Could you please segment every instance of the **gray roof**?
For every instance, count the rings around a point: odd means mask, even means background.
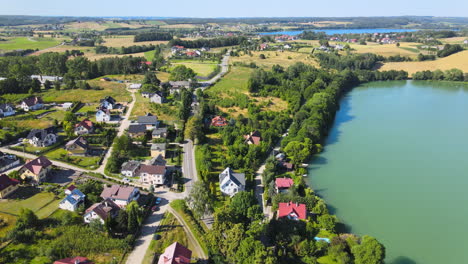
[[[158,120],[156,116],[139,116],[138,119],[138,123],[141,124],[155,124],[159,121]]]
[[[130,160],[132,161],[128,161],[122,164],[122,168],[121,171],[134,171],[140,166],[140,162],[138,161]]]
[[[133,124],[129,126],[128,132],[132,134],[142,133],[146,132],[146,126],[142,124]]]
[[[27,137],[27,139],[32,139],[35,137],[41,140],[44,140],[48,134],[56,134],[57,132],[55,127],[48,127],[50,128],[42,129],[35,129],[31,130]]]
[[[167,163],[162,156],[163,155],[158,155],[158,156],[151,159],[148,164],[151,165],[156,165],[165,166]]]
[[[241,186],[245,186],[245,174],[243,173],[235,173],[228,167],[220,174],[219,175],[219,179],[221,183],[226,177],[229,177],[231,181],[233,181],[236,185]]]
[[[157,128],[153,130],[152,135],[160,135],[164,133],[167,133],[167,129],[168,131],[167,127],[163,127],[165,128]]]
[[[166,150],[166,144],[164,143],[153,143],[151,146],[151,150]]]
[[[10,108],[14,109],[13,105],[9,104],[0,104],[0,109],[4,111],[8,110],[7,109],[7,107],[12,107]]]

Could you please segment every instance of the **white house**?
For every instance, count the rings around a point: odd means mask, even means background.
[[[112,218],[116,218],[120,210],[120,207],[110,199],[105,199],[105,200],[99,203],[94,204],[85,211],[84,218],[84,222],[89,224],[92,220],[97,219],[103,224],[104,224],[105,219],[110,216]]]
[[[110,110],[114,109],[116,105],[116,100],[113,98],[109,96],[106,96],[105,98],[100,101],[100,107],[103,108]]]
[[[231,196],[231,197],[235,195],[237,192],[245,190],[245,174],[243,173],[235,173],[228,167],[220,174],[219,175],[220,189],[223,194]]]
[[[99,109],[96,113],[96,121],[99,122],[109,122],[111,118],[111,115],[110,110],[106,109]]]
[[[63,79],[63,77],[56,76],[52,76],[36,75],[30,75],[31,79],[36,79],[40,81],[43,85],[47,80],[53,83],[53,82],[57,82],[57,81],[61,82]]]
[[[138,161],[131,161],[133,160],[125,162],[122,165],[121,174],[126,177],[134,177],[138,175],[136,173],[141,163]]]
[[[140,182],[143,184],[151,185],[156,186],[164,184],[165,180],[166,168],[165,166],[155,165],[150,165],[142,164],[139,169],[137,174],[140,178]]]
[[[152,103],[160,104],[164,103],[165,99],[161,94],[157,93],[153,93],[149,98]]]
[[[65,197],[59,204],[59,208],[64,209],[62,210],[76,211],[80,203],[84,201],[85,197],[85,195],[79,190],[75,188],[70,193],[70,194]]]
[[[50,127],[46,129],[35,129],[31,130],[27,137],[28,143],[37,147],[46,147],[55,144],[57,141],[57,132],[55,127]]]
[[[0,104],[0,117],[5,117],[15,115],[15,110],[13,106],[9,104]]]
[[[140,89],[142,86],[142,84],[134,83],[133,83],[129,85],[129,89]]]
[[[105,186],[103,191],[100,196],[104,199],[110,199],[114,202],[120,207],[124,207],[130,203],[131,201],[136,200],[140,197],[140,194],[139,189],[131,186],[129,186],[111,185],[113,186],[109,187]]]
[[[21,101],[20,107],[25,111],[36,110],[42,109],[44,106],[43,102],[41,97],[37,97],[33,96],[34,97],[29,97]]]

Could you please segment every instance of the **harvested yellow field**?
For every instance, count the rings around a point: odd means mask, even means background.
[[[172,25],[164,25],[159,27],[162,28],[167,28],[174,29],[178,28],[187,29],[199,28],[200,27],[194,24],[174,24]]]
[[[468,37],[451,37],[453,38],[449,38],[437,39],[443,43],[458,44],[463,44],[463,41],[467,39],[468,39]]]
[[[348,25],[352,24],[352,22],[338,21],[319,21],[317,22],[313,22],[301,23],[299,24],[308,25],[313,25],[317,27],[328,27],[338,25]]]
[[[162,82],[166,82],[170,80],[169,79],[170,74],[167,72],[156,72],[156,75],[158,79]]]
[[[287,110],[288,106],[288,103],[280,98],[272,97],[252,97],[252,99],[257,101],[257,104],[267,103],[267,105],[261,108],[264,109],[262,110],[277,112],[283,111]]]
[[[444,58],[438,59],[434,61],[412,62],[392,62],[386,63],[379,69],[383,71],[386,70],[403,70],[407,71],[410,75],[418,71],[428,70],[432,71],[438,69],[442,70],[446,70],[454,68],[458,68],[464,72],[468,72],[468,50],[463,51]]]
[[[114,37],[107,37],[103,38],[104,42],[105,43],[102,43],[103,46],[112,47],[126,47],[136,45],[142,46],[143,45],[148,45],[152,44],[153,45],[166,44],[169,42],[167,41],[152,41],[138,42],[134,42],[134,36],[118,36]]]
[[[144,52],[139,53],[127,54],[121,54],[123,55],[117,54],[97,54],[93,52],[89,52],[91,53],[85,53],[85,55],[84,56],[91,60],[96,60],[104,58],[115,57],[123,57],[127,56],[138,57],[143,57],[144,59],[145,55]]]
[[[359,53],[373,53],[378,55],[387,56],[393,56],[398,55],[412,57],[416,57],[420,53],[425,54],[427,52],[417,50],[417,43],[409,43],[401,42],[399,47],[396,46],[396,44],[380,44],[373,42],[368,42],[367,45],[349,44],[351,48],[356,50],[352,52]]]
[[[278,64],[284,67],[287,67],[298,62],[302,62],[304,63],[313,65],[318,67],[317,62],[313,58],[306,54],[302,53],[286,51],[282,52],[278,51],[256,51],[252,52],[252,56],[248,55],[243,55],[239,57],[231,57],[230,61],[231,63],[238,62],[249,64],[252,62],[257,64],[257,66],[266,68],[270,68],[274,65]],[[260,59],[260,54],[262,54],[267,58],[263,59]]]
[[[88,47],[74,46],[64,45],[61,45],[57,46],[38,51],[31,54],[29,55],[39,55],[48,52],[56,52],[63,53],[67,50],[71,51],[72,50],[78,50],[82,51],[86,53],[94,53],[94,47]]]

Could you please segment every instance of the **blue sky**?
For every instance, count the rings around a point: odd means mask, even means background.
[[[443,1],[429,0],[305,0],[233,0],[131,0],[80,0],[76,1],[64,0],[0,0],[0,15],[50,15],[57,16],[61,15],[80,16],[147,16],[170,17],[286,17],[291,16],[295,17],[356,16],[399,16],[403,15],[454,16],[468,16],[468,0],[447,0]]]

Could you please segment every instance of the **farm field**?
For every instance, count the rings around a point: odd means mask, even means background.
[[[466,50],[449,56],[432,61],[412,62],[393,62],[385,63],[379,70],[383,71],[388,70],[403,70],[407,71],[410,75],[418,71],[429,70],[433,71],[434,69],[446,70],[454,68],[458,68],[464,72],[468,72],[468,50]]]
[[[443,43],[456,44],[463,44],[463,41],[467,39],[468,39],[468,37],[453,37],[451,38],[447,38],[437,39]]]
[[[73,32],[74,31],[86,31],[93,30],[102,31],[106,29],[113,28],[130,28],[151,27],[159,24],[154,23],[138,22],[135,21],[128,23],[109,21],[97,21],[93,22],[91,21],[89,22],[75,22],[69,23],[65,25],[65,31]],[[153,21],[161,24],[163,22],[157,21]]]
[[[171,66],[172,64],[174,68],[175,67],[179,65],[184,65],[189,68],[196,72],[198,76],[206,77],[208,76],[215,70],[218,63],[214,61],[209,61],[189,60],[175,60],[171,61]]]
[[[254,51],[251,56],[247,55],[243,55],[239,57],[231,57],[230,61],[231,63],[238,62],[247,63],[245,64],[255,63],[259,66],[265,68],[270,68],[274,65],[278,64],[286,68],[287,67],[298,62],[302,62],[306,64],[310,64],[315,66],[319,66],[314,59],[310,57],[306,54],[296,52],[286,51],[282,52],[278,51]],[[259,59],[260,54],[265,55],[266,59]]]
[[[12,38],[7,41],[0,41],[0,50],[7,50],[28,49],[43,49],[55,46],[61,43],[61,39],[45,38],[35,38],[19,37],[17,38]]]
[[[94,47],[82,47],[78,46],[62,45],[58,45],[60,46],[56,46],[41,50],[35,52],[30,55],[39,55],[48,52],[56,52],[63,53],[67,51],[67,50],[71,51],[72,50],[79,50],[84,52],[85,53],[94,53]]]
[[[112,37],[107,37],[103,38],[104,42],[105,43],[102,43],[103,46],[112,47],[124,47],[136,45],[142,46],[140,45],[150,45],[150,44],[154,45],[165,44],[169,42],[167,41],[150,41],[138,42],[134,42],[134,36],[114,36]]]
[[[87,52],[83,55],[86,57],[90,60],[98,60],[103,58],[122,57],[128,56],[137,57],[145,57],[145,53],[144,52],[128,54],[97,54],[93,51],[91,52]]]
[[[417,43],[409,43],[401,42],[399,47],[396,46],[396,44],[381,44],[369,42],[366,44],[368,45],[350,44],[350,47],[356,50],[352,52],[359,53],[374,53],[378,55],[387,56],[393,56],[398,55],[412,57],[416,57],[420,53],[427,54],[427,51],[422,51],[418,50],[416,46],[421,44]]]

